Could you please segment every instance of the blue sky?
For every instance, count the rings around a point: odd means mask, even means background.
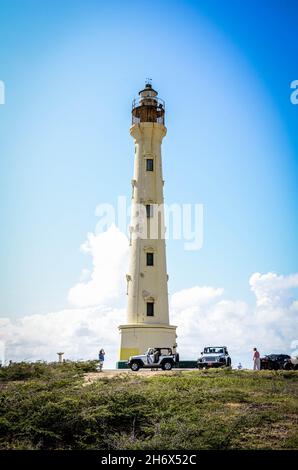
[[[0,15],[0,79],[6,83],[6,104],[0,106],[1,206],[1,315],[11,317],[54,311],[67,307],[67,292],[78,281],[82,268],[89,267],[91,260],[78,249],[97,222],[94,212],[98,203],[106,202],[116,203],[118,195],[129,195],[133,166],[133,141],[129,135],[131,102],[148,76],[166,103],[168,133],[163,145],[166,202],[200,203],[204,205],[204,245],[198,252],[186,252],[181,241],[168,241],[167,250],[171,293],[195,285],[223,286],[230,299],[253,300],[247,281],[253,272],[265,273],[271,271],[286,275],[297,271],[298,202],[297,191],[298,161],[298,107],[290,103],[290,83],[298,77],[298,60],[297,1],[231,1],[91,1],[2,1]]]

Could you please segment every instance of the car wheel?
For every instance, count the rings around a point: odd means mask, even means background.
[[[166,371],[170,371],[172,368],[172,363],[168,361],[166,362],[164,362],[162,366],[162,369]]]
[[[285,363],[284,365],[284,369],[287,370],[291,370],[292,369],[292,365],[289,363]]]
[[[130,366],[131,370],[136,372],[137,371],[138,371],[140,367],[138,363],[139,362],[133,362]]]

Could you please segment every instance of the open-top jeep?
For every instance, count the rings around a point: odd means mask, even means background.
[[[149,348],[145,354],[136,356],[131,356],[129,359],[127,364],[129,365],[132,371],[137,371],[141,368],[161,368],[166,371],[171,370],[174,365],[179,362],[179,357],[177,353],[173,353],[171,348],[159,348]]]
[[[230,367],[231,365],[231,360],[226,346],[212,346],[208,347],[205,347],[203,353],[202,351],[201,356],[198,360],[198,368],[221,367],[225,367],[223,366]]]

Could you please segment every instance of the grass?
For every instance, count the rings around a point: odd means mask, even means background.
[[[264,371],[259,372],[222,370],[194,371],[176,371],[168,376],[162,373],[146,377],[139,374],[120,374],[112,378],[102,378],[86,385],[84,375],[95,370],[95,362],[52,364],[14,364],[9,367],[0,369],[0,449],[170,449],[298,449],[298,372]]]

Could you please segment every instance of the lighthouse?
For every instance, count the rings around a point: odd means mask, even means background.
[[[120,325],[120,364],[131,356],[143,353],[150,347],[166,347],[176,349],[176,326],[170,325],[169,318],[168,291],[168,277],[166,263],[166,249],[165,242],[163,181],[161,146],[167,131],[165,124],[165,104],[149,81],[139,93],[139,97],[132,102],[132,124],[129,132],[134,140],[134,172],[132,182],[132,205],[130,231],[130,258],[128,272],[126,276],[127,284],[127,301],[126,324]]]

